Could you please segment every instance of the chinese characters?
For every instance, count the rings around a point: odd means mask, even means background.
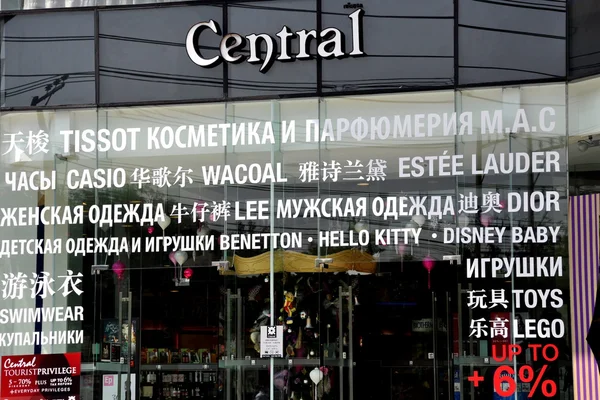
[[[315,161],[304,162],[299,164],[299,170],[300,174],[299,179],[302,183],[307,183],[320,181],[325,182],[352,181],[363,181],[367,182],[374,181],[385,181],[387,176],[385,171],[387,168],[387,161],[380,159],[370,159],[366,164],[359,160],[346,160],[344,163],[333,160],[331,162],[323,161],[321,165]]]
[[[48,272],[42,272],[38,274],[33,272],[31,274],[31,278],[28,278],[26,274],[21,272],[13,273],[3,273],[2,279],[0,279],[2,300],[7,300],[22,299],[27,297],[34,298],[38,296],[44,299],[49,296],[53,296],[55,293],[59,293],[66,298],[69,294],[74,293],[79,296],[84,292],[79,286],[82,282],[83,274],[80,272],[76,274],[71,270],[67,270],[65,275],[58,276],[60,285],[55,291],[55,283],[58,285]]]

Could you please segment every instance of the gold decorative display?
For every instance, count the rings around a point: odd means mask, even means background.
[[[315,255],[304,254],[292,251],[279,249],[274,252],[274,273],[285,272],[304,273],[327,272],[327,273],[355,271],[359,273],[375,273],[377,263],[375,258],[370,254],[354,249],[346,250],[325,256],[333,260],[326,269],[315,268]],[[235,272],[231,271],[237,276],[244,276],[265,274],[269,273],[270,253],[267,252],[257,256],[246,258],[235,255],[233,258],[233,264]]]

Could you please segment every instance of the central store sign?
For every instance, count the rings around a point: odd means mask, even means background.
[[[269,70],[275,61],[287,62],[312,59],[313,55],[309,52],[311,40],[319,40],[317,48],[317,54],[319,58],[327,59],[364,56],[363,44],[362,19],[364,15],[364,10],[358,9],[348,16],[351,21],[352,34],[350,40],[353,49],[347,54],[346,49],[346,39],[343,33],[337,28],[327,28],[319,32],[305,29],[293,32],[286,26],[273,36],[263,33],[243,36],[237,33],[222,34],[219,24],[213,20],[198,23],[191,27],[186,36],[186,52],[193,63],[205,68],[211,68],[220,64],[223,60],[229,63],[237,64],[245,61],[251,64],[261,64],[259,71],[264,74]],[[222,37],[219,47],[219,54],[211,58],[205,58],[200,51],[202,43],[202,33],[208,29],[214,34]],[[298,46],[298,54],[292,54],[292,43],[294,39]],[[247,48],[249,56],[238,53]],[[261,51],[261,43],[265,44],[265,50]],[[207,31],[204,35],[211,34]]]

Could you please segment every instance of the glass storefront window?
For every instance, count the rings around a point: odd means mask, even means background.
[[[21,285],[5,287],[0,315],[0,334],[29,331],[58,337],[40,346],[19,340],[0,349],[0,355],[81,353],[81,398],[203,399],[362,399],[377,398],[448,399],[457,397],[481,400],[533,395],[559,399],[572,399],[565,376],[570,367],[571,327],[567,108],[565,84],[382,95],[171,106],[8,113],[0,115],[3,186],[0,261],[6,274],[25,274]],[[40,324],[18,322],[2,310],[36,308],[73,310],[72,318],[52,318]],[[37,292],[39,276],[52,277],[55,294]],[[58,248],[29,247],[28,240],[56,240]],[[61,285],[73,274],[76,290],[64,291]],[[17,252],[23,240],[24,255]]]

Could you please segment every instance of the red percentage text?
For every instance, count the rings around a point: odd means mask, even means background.
[[[518,371],[518,376],[521,382],[532,383],[532,386],[528,396],[530,399],[540,388],[544,396],[549,397],[554,396],[557,392],[557,386],[555,382],[548,379],[544,380],[543,377],[548,365],[544,365],[537,374],[536,374],[531,366],[527,365],[519,367]],[[514,376],[515,371],[512,367],[504,365],[498,368],[494,374],[494,387],[496,392],[501,396],[512,396],[515,392],[516,388],[516,384]]]

